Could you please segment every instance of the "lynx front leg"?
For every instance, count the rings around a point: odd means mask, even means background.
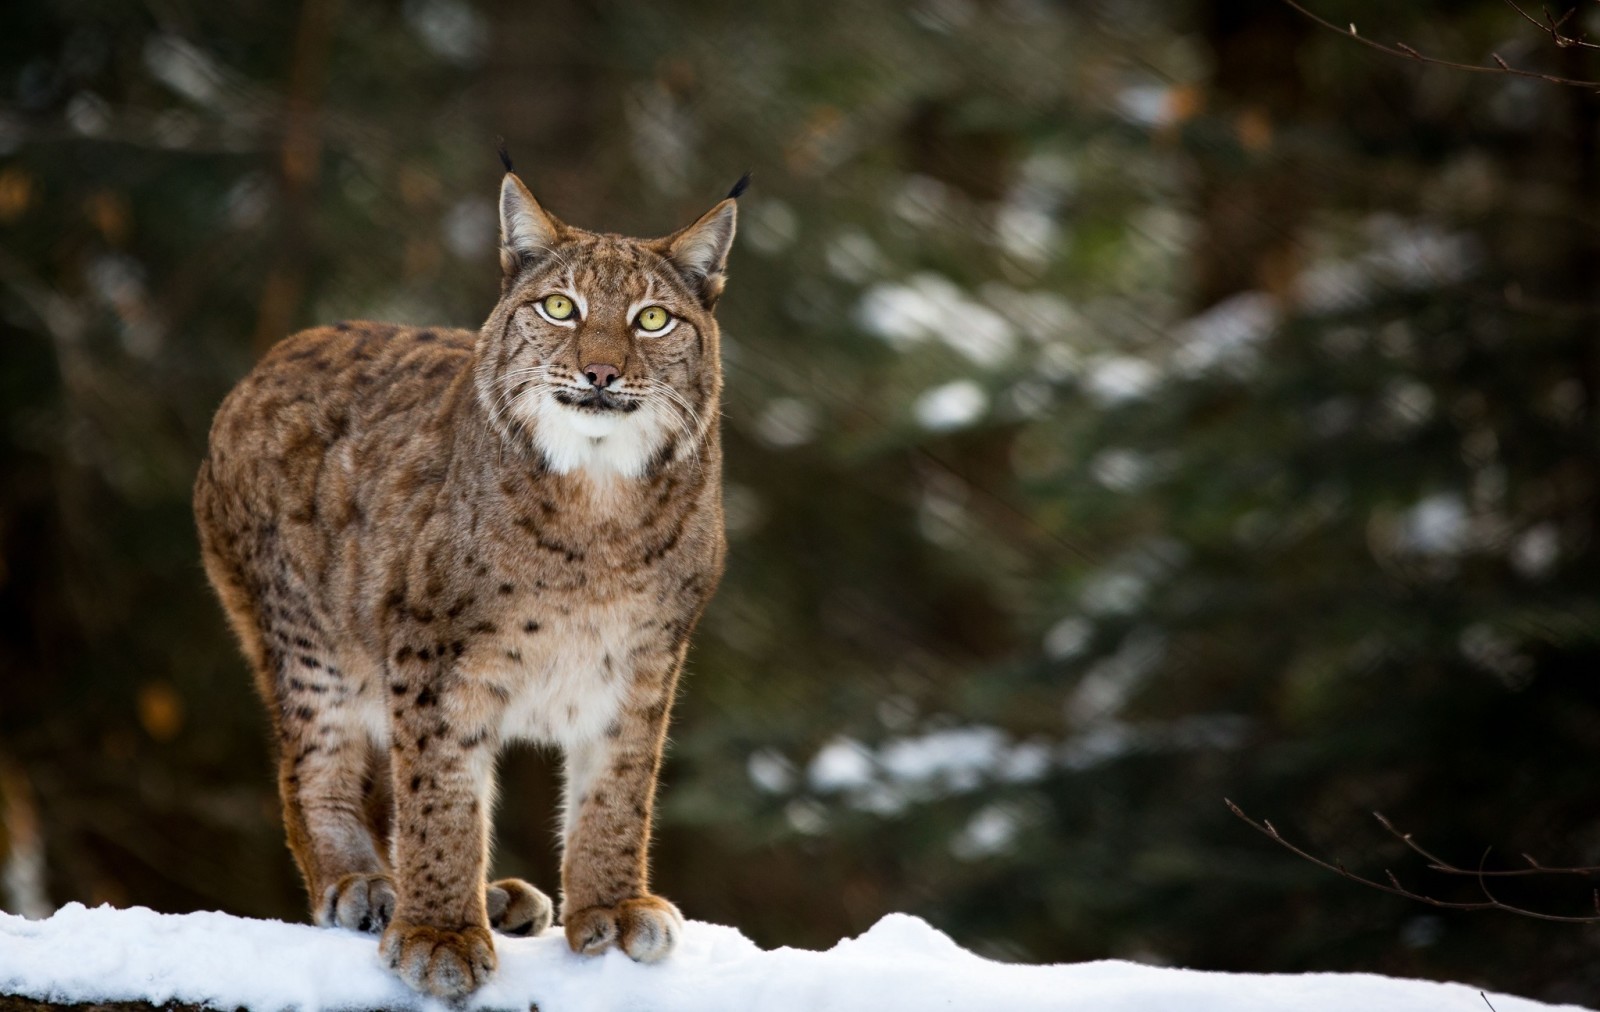
[[[398,895],[394,916],[380,943],[380,956],[414,989],[443,999],[467,995],[485,982],[497,966],[486,906],[487,825],[492,789],[493,742],[484,731],[456,726],[438,677],[402,678],[397,672],[390,687],[393,697],[391,758],[395,799],[394,856]]]
[[[674,680],[669,677],[653,692],[627,706],[602,738],[567,748],[565,760],[566,788],[565,848],[563,858],[563,922],[568,943],[575,952],[594,955],[615,944],[635,960],[654,963],[670,953],[682,931],[682,917],[674,905],[648,892],[648,849],[652,806]]]

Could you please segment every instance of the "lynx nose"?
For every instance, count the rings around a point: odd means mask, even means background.
[[[605,389],[620,375],[620,371],[615,365],[607,364],[588,364],[584,370],[585,374],[592,386],[601,389]]]

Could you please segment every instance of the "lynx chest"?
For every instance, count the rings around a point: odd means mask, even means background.
[[[639,593],[618,596],[603,603],[578,604],[557,600],[531,600],[506,613],[495,634],[477,640],[464,658],[461,672],[486,710],[484,722],[504,741],[526,740],[568,745],[600,738],[616,718],[637,677],[642,662],[658,651],[662,624],[654,595]]]

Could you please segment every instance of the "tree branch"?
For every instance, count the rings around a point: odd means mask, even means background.
[[[1481,868],[1477,870],[1462,869],[1447,862],[1428,851],[1416,842],[1412,834],[1399,831],[1382,813],[1373,812],[1375,819],[1391,834],[1420,856],[1428,860],[1430,870],[1449,874],[1479,877],[1490,876],[1505,877],[1550,874],[1563,874],[1585,876],[1600,874],[1600,866],[1564,867],[1545,866],[1532,856],[1525,853],[1520,856],[1531,866],[1524,869],[1517,869],[1486,871]]]
[[[1439,908],[1468,911],[1494,909],[1535,919],[1563,923],[1600,923],[1600,892],[1595,895],[1597,914],[1584,916],[1555,915],[1503,903],[1488,889],[1487,878],[1495,873],[1480,869],[1476,872],[1466,871],[1441,860],[1420,847],[1408,834],[1400,834],[1382,815],[1376,815],[1381,824],[1410,848],[1431,861],[1436,869],[1454,874],[1475,876],[1485,897],[1484,901],[1446,901],[1417,892],[1404,886],[1392,871],[1384,870],[1387,884],[1352,873],[1341,863],[1325,860],[1288,841],[1269,821],[1252,819],[1230,800],[1224,799],[1231,812],[1247,824],[1298,856],[1317,866],[1373,889]],[[1588,873],[1589,869],[1548,869],[1555,873]]]
[[[1571,19],[1578,9],[1573,7],[1558,19],[1552,18],[1547,7],[1542,9],[1545,19],[1543,23],[1529,14],[1514,0],[1504,1],[1523,18],[1551,36],[1552,41],[1560,48],[1579,48],[1600,50],[1600,44],[1590,43],[1584,36],[1565,36],[1560,31],[1561,26]]]
[[[1600,81],[1569,78],[1512,66],[1497,54],[1490,53],[1495,65],[1470,64],[1441,59],[1423,54],[1413,47],[1404,43],[1386,45],[1360,35],[1353,23],[1346,30],[1319,16],[1294,0],[1281,0],[1288,6],[1312,21],[1331,31],[1356,41],[1368,47],[1395,57],[1466,72],[1504,74],[1540,80],[1556,84],[1584,88],[1600,93]],[[1563,45],[1571,45],[1579,40],[1571,40]]]
[[[158,1004],[141,1001],[96,1002],[78,1004],[69,1004],[19,996],[0,994],[0,1012],[216,1012],[204,1006],[181,1003]]]

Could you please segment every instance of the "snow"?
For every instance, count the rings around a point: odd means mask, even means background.
[[[1041,779],[1051,768],[1052,756],[1049,744],[1034,740],[1012,743],[1005,731],[989,726],[971,725],[936,729],[915,735],[890,738],[876,750],[847,735],[834,738],[820,749],[806,768],[807,781],[813,790],[823,794],[843,794],[851,807],[884,815],[898,814],[909,805],[953,793],[970,793],[994,781],[1025,782]]]
[[[1006,362],[1017,348],[1016,331],[1001,313],[970,298],[956,282],[936,272],[919,272],[903,282],[882,282],[871,287],[863,296],[857,314],[863,326],[900,351],[933,340],[941,341],[979,367],[994,368]]]
[[[1417,502],[1401,517],[1395,541],[1401,549],[1428,555],[1447,555],[1459,553],[1466,545],[1470,522],[1466,504],[1458,494],[1447,492],[1428,496]]]
[[[787,811],[795,830],[809,834],[826,831],[829,802],[892,818],[914,805],[944,797],[986,791],[995,784],[1036,782],[1055,770],[1084,771],[1138,752],[1226,751],[1239,748],[1250,726],[1243,716],[1225,712],[1188,715],[1175,720],[1128,723],[1118,718],[1119,711],[1162,657],[1165,639],[1156,629],[1140,627],[1129,632],[1119,650],[1084,670],[1064,708],[1072,733],[1058,741],[1037,737],[1014,741],[1003,729],[984,725],[935,726],[918,733],[891,736],[875,747],[843,734],[826,742],[804,766],[803,783],[789,759],[768,749],[750,755],[747,770],[752,782],[764,792],[781,794],[802,786],[821,797],[796,800]],[[984,853],[1000,853],[1011,839],[989,831],[999,824],[994,821],[951,840],[954,853],[976,853],[968,844],[981,839]]]
[[[1474,1012],[1484,1007],[1477,990],[1466,986],[1361,975],[1247,975],[1190,971],[1115,961],[1049,966],[1004,965],[975,956],[915,916],[896,914],[826,951],[760,949],[732,928],[691,921],[677,952],[662,964],[643,966],[614,951],[594,959],[571,955],[557,929],[535,939],[497,939],[500,970],[463,1008],[586,1012],[602,1010],[820,1012],[920,1010],[925,1009],[1091,1012],[1282,1012],[1343,1012],[1378,1007],[1388,1012]],[[119,1001],[182,1002],[251,1010],[384,1008],[442,1012],[446,1006],[413,996],[378,961],[374,939],[350,932],[207,913],[176,915],[69,904],[43,922],[0,913],[0,992],[60,1002]],[[1497,994],[1488,996],[1497,1012],[1531,1012],[1553,1006]]]
[[[1256,348],[1276,327],[1280,315],[1277,300],[1265,292],[1251,291],[1238,294],[1219,303],[1179,325],[1173,334],[1178,347],[1172,359],[1179,373],[1186,376],[1197,376],[1217,366],[1233,366],[1240,374],[1248,374],[1255,361]]]
[[[1162,377],[1158,368],[1145,360],[1129,356],[1112,356],[1097,360],[1090,365],[1086,379],[1086,391],[1100,406],[1107,407],[1142,398],[1153,390]]]
[[[779,397],[770,402],[756,421],[754,429],[756,436],[771,447],[782,449],[803,445],[813,439],[818,427],[816,411],[811,405],[800,399],[789,397]]]
[[[1174,119],[1173,89],[1166,85],[1140,84],[1123,88],[1115,97],[1116,110],[1130,122],[1148,128],[1157,128],[1170,125]]]
[[[959,380],[924,391],[913,404],[913,415],[924,428],[933,431],[946,431],[967,427],[979,420],[988,406],[988,395],[976,382],[969,380]]]
[[[1094,625],[1087,619],[1078,615],[1069,615],[1050,627],[1043,638],[1043,649],[1046,655],[1054,660],[1069,660],[1078,656],[1087,648],[1094,632]]]

